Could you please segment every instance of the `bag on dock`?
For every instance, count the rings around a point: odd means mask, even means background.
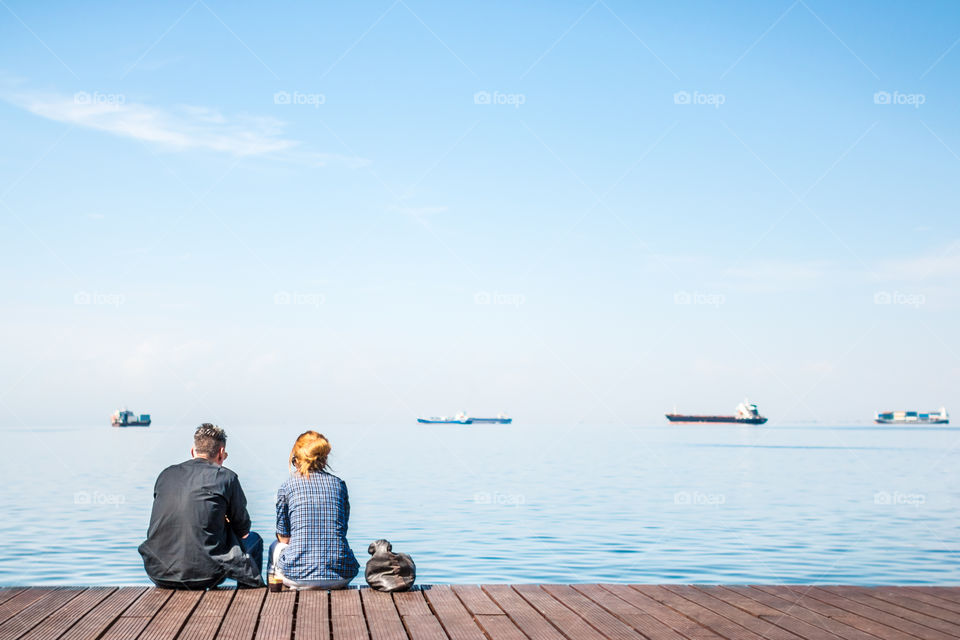
[[[379,591],[391,592],[408,590],[413,584],[416,576],[416,567],[411,557],[404,553],[393,553],[391,542],[381,539],[369,544],[368,551],[372,557],[367,562],[365,572],[365,578],[370,587]]]

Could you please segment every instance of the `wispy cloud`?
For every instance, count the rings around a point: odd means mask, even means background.
[[[0,98],[35,115],[56,121],[151,143],[172,151],[204,150],[218,152],[240,157],[267,156],[314,166],[338,164],[354,168],[369,164],[365,159],[306,150],[300,141],[283,135],[284,123],[276,118],[243,114],[228,116],[215,109],[198,106],[181,106],[166,108],[128,101],[124,95],[104,92],[81,92],[71,95],[22,89],[2,92]]]
[[[929,308],[957,305],[960,299],[957,294],[960,286],[960,255],[953,255],[957,250],[957,244],[946,248],[931,249],[929,253],[899,258],[873,260],[862,269],[838,260],[809,261],[784,259],[748,260],[733,268],[717,269],[710,260],[697,268],[700,273],[715,268],[718,276],[710,280],[709,286],[717,291],[756,294],[835,290],[854,291],[858,288],[874,293],[878,291],[899,292],[905,295],[923,294]]]
[[[931,252],[931,255],[925,255],[917,257],[887,260],[878,265],[877,273],[881,279],[904,281],[920,281],[949,279],[954,280],[960,277],[960,255],[949,255],[949,250],[945,253]]]
[[[824,262],[812,261],[755,260],[744,264],[726,269],[721,272],[721,282],[726,283],[732,290],[753,293],[774,293],[786,291],[808,290],[820,286],[826,278],[838,276],[839,267]]]

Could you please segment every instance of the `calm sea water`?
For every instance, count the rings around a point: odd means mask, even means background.
[[[352,508],[349,541],[362,564],[370,541],[383,537],[415,558],[422,583],[529,582],[616,582],[930,584],[960,583],[960,429],[934,428],[787,426],[669,426],[577,425],[533,426],[520,423],[509,426],[389,425],[329,425],[322,428],[333,444],[332,467],[349,485]],[[0,439],[0,584],[147,584],[136,547],[145,536],[155,477],[164,467],[187,458],[193,429],[159,425],[146,429],[80,428],[3,430]],[[273,534],[274,492],[286,476],[285,458],[300,429],[228,427],[228,466],[239,473],[256,529],[267,539]]]

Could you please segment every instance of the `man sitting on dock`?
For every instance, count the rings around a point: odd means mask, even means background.
[[[251,522],[246,507],[246,499],[236,473],[222,466],[227,456],[225,449],[226,435],[222,428],[205,422],[196,429],[190,460],[167,468],[159,475],[154,488],[154,499],[147,540],[138,547],[148,576],[159,587],[178,589],[202,589],[215,587],[228,578],[235,579],[240,587],[258,587],[264,584],[261,576],[263,541],[257,533],[250,531]]]

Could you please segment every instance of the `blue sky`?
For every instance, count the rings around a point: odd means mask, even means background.
[[[44,4],[4,1],[0,11],[0,349],[0,425],[97,424],[123,402],[168,424],[320,424],[345,421],[406,423],[418,414],[509,412],[519,420],[659,422],[665,409],[725,412],[748,394],[774,422],[868,420],[876,409],[957,407],[960,246],[958,230],[960,15],[954,3],[703,2],[381,3],[240,5],[219,2]]]

